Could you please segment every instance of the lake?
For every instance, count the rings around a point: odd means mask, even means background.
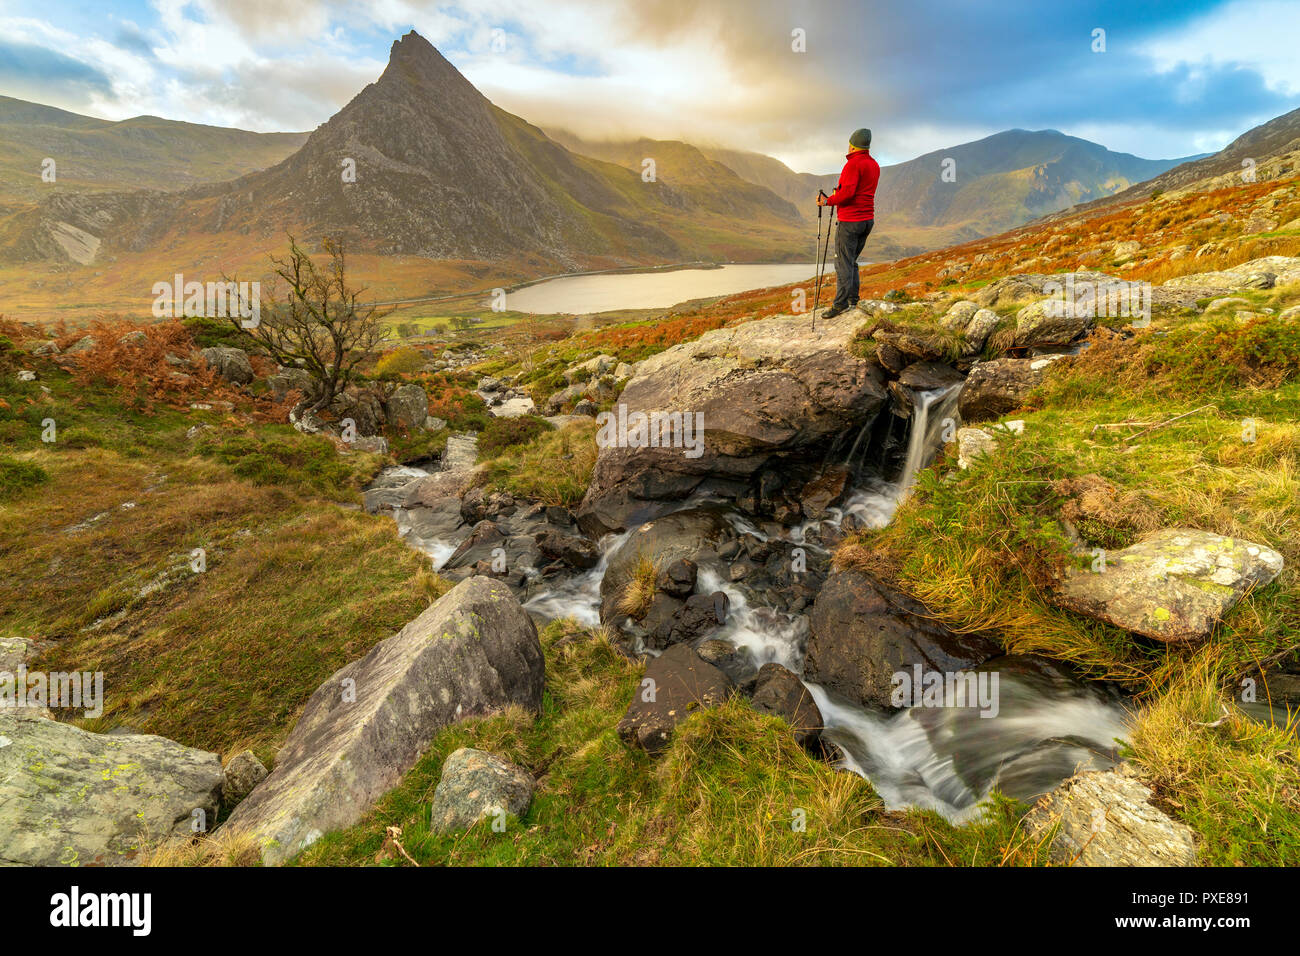
[[[665,308],[688,300],[720,296],[812,279],[816,272],[816,264],[776,263],[772,264],[731,264],[716,268],[702,268],[642,273],[620,273],[568,276],[547,280],[506,294],[507,310],[539,314],[567,313],[584,314],[624,309]],[[827,265],[827,271],[833,279],[833,266]],[[829,298],[824,292],[824,299],[829,305]]]

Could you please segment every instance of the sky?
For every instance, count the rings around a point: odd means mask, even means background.
[[[391,42],[412,28],[424,35],[493,102],[535,124],[601,140],[644,136],[767,152],[798,171],[822,173],[839,169],[849,133],[864,125],[874,132],[873,154],[889,164],[1012,128],[1055,129],[1147,158],[1172,158],[1217,150],[1250,127],[1300,106],[1300,2],[1290,0],[1185,0],[1181,2],[1072,2],[1068,0],[909,0],[887,3],[868,0],[474,0],[465,4],[399,0],[0,0],[0,93],[114,121],[141,114],[260,131],[309,130],[322,123],[383,71]]]

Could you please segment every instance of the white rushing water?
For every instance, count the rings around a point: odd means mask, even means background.
[[[815,684],[807,684],[823,716],[825,738],[839,747],[841,767],[868,778],[889,809],[920,807],[934,810],[953,822],[967,822],[981,815],[981,803],[993,787],[1019,799],[1031,799],[1079,770],[1110,766],[1116,741],[1126,736],[1129,716],[1124,707],[1084,686],[1013,672],[999,672],[997,715],[981,717],[975,707],[914,707],[892,712],[875,711],[837,699]],[[956,407],[959,385],[913,394],[913,418],[902,468],[895,482],[869,481],[854,490],[826,521],[838,526],[851,514],[862,527],[879,528],[887,525],[914,482],[958,424]],[[731,605],[726,623],[712,635],[747,651],[756,667],[773,660],[801,675],[809,618],[757,604],[752,594],[730,582],[719,568],[701,566],[696,584],[699,593],[725,592]],[[608,535],[599,543],[600,561],[591,571],[574,574],[525,602],[527,610],[547,619],[570,618],[587,627],[600,627],[600,587],[611,556],[633,532]],[[455,548],[455,542],[419,540],[408,529],[403,532],[412,545],[431,555],[439,568]],[[724,517],[737,531],[769,539],[750,517],[732,509]],[[851,465],[870,442],[865,427],[851,444],[845,461]],[[817,522],[809,522],[781,533],[799,545]],[[688,500],[683,509],[704,503]]]

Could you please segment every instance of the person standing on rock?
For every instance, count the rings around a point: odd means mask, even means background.
[[[836,233],[836,294],[831,307],[822,317],[830,318],[841,314],[857,304],[859,296],[859,277],[857,260],[874,225],[874,198],[881,168],[869,153],[872,135],[871,130],[863,128],[855,131],[849,138],[849,151],[836,188],[829,196],[818,195],[818,204],[836,207],[839,221]]]

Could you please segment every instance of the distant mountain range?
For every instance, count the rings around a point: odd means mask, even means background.
[[[912,253],[992,235],[1078,203],[1109,195],[1184,163],[1187,159],[1147,160],[1055,131],[1009,130],[976,141],[929,153],[904,163],[883,166],[877,194],[877,226],[868,248],[878,256],[881,242],[887,241]],[[839,174],[819,175],[796,173],[772,157],[744,151],[642,140],[632,143],[593,143],[556,130],[550,133],[573,150],[631,167],[642,157],[670,149],[676,154],[691,150],[697,158],[682,164],[692,176],[709,160],[795,204],[811,218],[818,189],[832,189]],[[945,162],[951,174],[945,179]]]
[[[87,189],[143,189],[174,190],[206,182],[231,179],[275,164],[300,148],[308,139],[308,133],[256,133],[141,116],[118,122],[105,121],[0,95],[0,202],[17,199],[31,201],[49,188],[41,179],[43,161],[53,157],[56,183]]]
[[[1239,182],[1249,167],[1264,167],[1271,160],[1276,160],[1300,149],[1300,109],[1296,109],[1248,130],[1219,152],[1198,157],[1146,181],[1089,204],[1091,206],[1116,205],[1145,200],[1157,192],[1171,192],[1226,177],[1228,182]]]
[[[838,177],[796,173],[769,155],[670,141],[591,142],[559,130],[544,131],[493,105],[423,38],[413,31],[394,43],[385,72],[313,133],[260,134],[143,117],[114,123],[0,97],[0,267],[23,265],[6,288],[43,300],[57,285],[69,296],[106,295],[115,281],[121,303],[152,275],[190,268],[248,268],[283,247],[286,230],[308,239],[342,230],[391,297],[572,270],[694,261],[811,261],[813,198]],[[1294,141],[1300,131],[1300,110],[1247,132],[1222,153],[1188,161],[1143,159],[1054,131],[1008,131],[883,168],[869,258],[890,258],[998,233],[1079,203],[1104,202],[1238,168],[1242,154],[1260,158]],[[75,266],[110,267],[95,289],[64,278],[47,284],[31,267],[41,263],[60,274]],[[42,183],[39,170],[46,155],[58,162],[57,183]]]
[[[733,188],[728,216],[721,218],[713,191],[642,177],[640,172],[572,153],[523,120],[494,106],[424,39],[413,32],[394,43],[385,73],[309,136],[300,149],[272,167],[229,182],[199,186],[168,195],[140,192],[88,196],[72,192],[57,193],[42,204],[40,214],[8,244],[8,254],[26,260],[65,256],[88,265],[99,256],[169,243],[177,245],[197,233],[275,237],[290,229],[305,235],[346,232],[357,248],[381,255],[412,255],[431,259],[518,262],[521,273],[695,260],[768,260],[810,257],[811,246],[794,207],[719,167]]]

